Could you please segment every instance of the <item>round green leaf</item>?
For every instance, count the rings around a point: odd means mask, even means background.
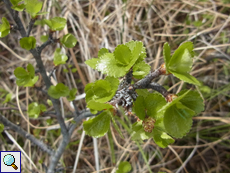
[[[35,70],[32,64],[28,64],[27,67],[27,71],[29,74],[31,78],[33,78],[35,74]]]
[[[30,14],[32,18],[36,17],[37,13],[42,9],[43,2],[41,2],[37,0],[26,0],[26,6],[25,4],[26,11]]]
[[[29,86],[33,86],[37,81],[39,77],[37,76],[33,76],[35,75],[35,71],[33,66],[30,64],[28,64],[27,68],[27,72],[24,68],[20,67],[18,67],[14,70],[14,74],[16,77],[16,82],[18,86],[25,86],[25,87]]]
[[[143,96],[138,96],[135,102],[134,103],[134,110],[136,115],[139,119],[144,120],[144,119],[146,115],[145,101]]]
[[[109,104],[105,103],[102,103],[92,100],[87,103],[87,107],[94,110],[101,111],[101,110],[113,108],[113,106]]]
[[[77,92],[77,88],[74,88],[70,90],[69,94],[68,98],[67,96],[68,101],[73,101],[76,97]]]
[[[43,20],[45,24],[49,26],[52,31],[58,31],[63,30],[66,24],[66,19],[61,17],[55,17],[49,20],[45,19],[43,19]]]
[[[43,42],[43,43],[47,41],[48,41],[49,37],[48,35],[42,35],[40,38],[41,42]]]
[[[77,40],[73,35],[69,33],[69,34],[64,35],[60,40],[60,41],[64,46],[68,48],[72,48],[76,45],[77,41]]]
[[[158,130],[155,128],[153,130],[153,138],[155,143],[162,148],[165,148],[170,144],[174,143],[174,139],[171,137],[166,133],[162,131]]]
[[[143,52],[143,43],[141,42],[135,42],[135,46],[132,51],[131,61],[130,62],[126,67],[125,69],[128,71],[136,62],[140,62],[136,60],[139,60]]]
[[[95,117],[83,122],[83,126],[85,131],[87,135],[97,138],[105,135],[107,132],[110,126],[110,120],[111,118],[108,111],[105,111]]]
[[[30,80],[23,86],[26,87],[30,87],[34,86],[34,84],[38,81],[39,77],[37,76],[32,77],[34,78],[30,78]]]
[[[96,65],[97,65],[99,59],[97,58],[91,58],[93,59],[86,60],[85,63],[86,64],[90,66],[91,68],[96,69]]]
[[[110,100],[112,98],[110,97],[112,90],[111,92],[111,87],[109,82],[104,80],[99,80],[94,83],[93,92],[94,90],[94,95],[93,99],[97,101],[102,103]]]
[[[162,107],[166,105],[166,101],[164,97],[160,94],[156,93],[152,93],[148,95],[145,99],[145,104],[147,111],[147,115],[155,119],[157,119],[163,116],[163,113],[162,112],[158,112]]]
[[[168,65],[169,66],[168,69],[170,72],[185,73],[189,73],[191,70],[193,62],[192,58],[192,54],[190,50],[186,48],[182,49],[181,47],[180,49],[178,48],[175,52],[170,60],[170,61]]]
[[[45,105],[41,104],[36,103],[38,102],[34,102],[30,104],[29,103],[28,109],[28,113],[29,117],[34,118],[38,118],[41,113],[46,111],[46,109]]]
[[[146,57],[146,51],[145,47],[144,47],[142,42],[140,41],[132,41],[134,40],[130,41],[126,43],[125,42],[126,47],[127,45],[133,54],[133,52],[136,46],[141,46],[141,50],[139,54],[139,56],[137,60],[137,62],[143,61]]]
[[[182,93],[184,94],[182,94],[176,98],[172,101],[167,103],[166,105],[162,106],[162,108],[157,112],[163,112],[169,108],[170,107],[177,103],[188,94],[191,90],[185,90],[187,91]]]
[[[21,67],[17,67],[14,71],[14,76],[15,74],[16,78],[23,78],[27,76],[29,76],[29,74],[25,69]]]
[[[142,121],[138,121],[140,122],[137,122],[132,125],[132,129],[133,131],[131,137],[132,135],[132,140],[139,141],[149,139],[150,137],[144,130],[142,125]]]
[[[54,105],[53,104],[51,100],[47,99],[47,104],[50,106]]]
[[[48,90],[48,95],[56,99],[59,99],[60,97],[64,97],[68,96],[70,91],[69,88],[62,83],[59,83],[55,86],[52,85]]]
[[[57,48],[55,51],[54,56],[54,61],[53,61],[56,67],[57,66],[61,64],[65,64],[68,59],[68,57],[64,54],[61,53],[61,48]]]
[[[116,173],[126,173],[130,172],[132,168],[130,163],[126,161],[122,162],[121,162],[118,167],[118,171],[117,169]]]
[[[130,63],[131,57],[132,55],[130,50],[127,46],[123,45],[119,45],[115,48],[114,55],[115,59],[117,62],[118,63],[121,65],[128,65]]]
[[[128,70],[127,70],[125,66],[119,65],[115,59],[113,54],[111,53],[106,53],[101,56],[101,57],[98,61],[96,67],[97,70],[102,72],[103,74],[107,74],[108,76],[119,77],[124,76]]]
[[[140,79],[144,78],[147,74],[149,74],[151,68],[150,65],[149,65],[143,61],[142,61],[138,63],[136,63],[133,67],[133,74],[135,78]]]
[[[167,133],[176,138],[181,138],[187,133],[188,133],[191,128],[192,124],[192,117],[195,113],[195,112],[178,102],[166,110],[164,117],[164,125],[167,132]]]
[[[6,18],[4,17],[2,17],[2,24],[0,24],[0,38],[7,36],[10,32],[10,25]]]
[[[101,48],[98,53],[98,58],[99,58],[106,53],[109,53],[108,49],[104,48]]]
[[[200,113],[200,112],[204,111],[204,102],[202,98],[198,92],[196,91],[191,91],[185,96],[187,97],[183,97],[180,101],[183,105],[196,112],[196,114]],[[182,95],[187,91],[185,90],[181,91],[178,95],[178,96]]]
[[[28,37],[25,37],[20,39],[20,46],[25,49],[28,50],[34,49],[36,46],[36,39],[32,36]]]

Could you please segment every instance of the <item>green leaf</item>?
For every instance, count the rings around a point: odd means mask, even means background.
[[[61,43],[67,48],[72,48],[76,45],[77,41],[77,40],[73,35],[69,33],[69,34],[64,35],[60,40]]]
[[[182,94],[175,99],[171,102],[168,102],[166,105],[162,106],[162,107],[159,111],[158,109],[158,113],[163,112],[172,106],[177,103],[188,94],[191,90],[185,90],[187,91],[182,93],[184,94]]]
[[[39,77],[37,76],[34,77],[29,80],[31,81],[27,81],[29,82],[23,86],[25,87],[30,87],[34,86],[34,84],[38,81]]]
[[[164,97],[161,94],[157,93],[152,93],[148,95],[145,99],[145,104],[147,111],[147,115],[155,119],[158,119],[163,116],[163,113],[162,112],[158,112],[162,107],[166,105],[166,101]]]
[[[132,136],[132,140],[137,141],[145,140],[150,138],[150,136],[146,134],[146,133],[143,128],[142,123],[142,121],[138,121],[140,122],[137,122],[132,125],[132,129],[133,131],[131,135]]]
[[[27,0],[25,1],[26,3],[25,7],[27,12],[31,15],[32,18],[35,18],[37,14],[42,8],[43,2],[41,2],[37,0]]]
[[[11,4],[14,6],[18,5],[19,3],[23,1],[24,0],[10,0]]]
[[[88,91],[93,89],[94,83],[89,83],[85,86],[84,90],[86,94]]]
[[[189,73],[191,70],[193,62],[192,59],[194,53],[193,52],[193,43],[191,42],[184,42],[186,43],[182,43],[179,47],[174,53],[171,58],[168,65],[169,67],[169,71],[180,73]]]
[[[11,8],[15,10],[16,11],[23,11],[26,5],[20,2],[24,1],[22,0],[10,0],[10,1],[12,4]]]
[[[157,93],[150,93],[152,94],[148,94],[146,97],[140,96],[139,95],[134,103],[134,110],[139,119],[144,120],[144,119],[146,116],[146,115],[151,117],[155,119],[158,119],[162,117],[163,116],[163,112],[159,110],[166,105],[166,101],[164,98],[164,97]]]
[[[108,76],[104,79],[104,80],[110,83],[111,91],[110,89],[111,95],[111,100],[114,95],[115,95],[119,85],[119,79],[117,78],[112,77]]]
[[[37,82],[38,78],[38,76],[33,76],[35,75],[35,71],[33,66],[30,64],[28,64],[27,68],[27,72],[24,68],[20,67],[18,67],[14,70],[14,74],[16,77],[16,82],[18,86],[23,86],[27,87],[28,86],[32,86]]]
[[[10,25],[8,21],[5,17],[2,17],[2,24],[0,24],[0,38],[7,36],[10,32]]]
[[[135,102],[134,103],[134,108],[133,106],[136,115],[139,119],[144,120],[145,116],[146,116],[146,112],[145,101],[143,96],[138,96]]]
[[[0,132],[1,134],[4,130],[4,125],[0,123]]]
[[[46,23],[45,24],[49,26],[52,31],[58,31],[63,30],[66,24],[66,19],[61,17],[55,17],[49,20],[45,19],[42,20]]]
[[[146,97],[151,93],[146,89],[136,89],[135,91],[137,92],[138,96],[141,96]]]
[[[118,64],[123,65],[128,65],[130,63],[131,57],[132,55],[130,50],[129,47],[128,47],[124,45],[118,45],[115,49],[114,54],[115,60],[116,60]]]
[[[97,58],[91,58],[93,59],[86,60],[85,63],[86,64],[90,66],[91,68],[96,69],[96,65],[97,65],[99,59]]]
[[[41,42],[43,42],[43,43],[47,41],[48,41],[49,37],[48,35],[42,35],[40,38]]]
[[[164,42],[163,52],[164,60],[166,68],[166,72],[168,75],[168,71],[167,70],[169,69],[169,65],[168,65],[170,61],[171,55],[170,57],[171,51],[169,44],[166,42],[165,44]]]
[[[55,51],[54,56],[54,61],[53,61],[56,67],[57,66],[61,64],[65,64],[68,59],[68,57],[64,54],[61,53],[61,48],[57,48]]]
[[[181,80],[186,82],[192,84],[199,86],[202,84],[194,77],[188,73],[182,73],[172,72],[173,75]]]
[[[36,39],[32,36],[28,37],[24,37],[20,39],[20,46],[25,49],[28,50],[34,49],[36,46]]]
[[[101,48],[98,53],[98,58],[99,58],[106,53],[109,53],[108,49],[104,48]]]
[[[94,90],[94,100],[95,100],[102,103],[109,101],[111,98],[111,86],[109,82],[104,80],[99,80],[95,82],[94,85],[93,92]]]
[[[83,122],[83,126],[86,133],[88,135],[96,138],[104,136],[107,132],[110,126],[110,120],[111,118],[108,111],[105,111],[95,117]]]
[[[16,6],[11,6],[12,9],[16,11],[23,11],[25,9],[26,5],[27,4],[20,4]]]
[[[132,41],[134,40],[130,41],[124,44],[127,46],[128,46],[132,53],[137,45],[138,43],[140,47],[141,45],[141,51],[137,60],[137,62],[143,61],[146,57],[146,52],[145,47],[144,47],[142,42],[140,41]]]
[[[64,97],[68,96],[70,91],[69,88],[62,83],[58,83],[56,86],[52,86],[54,85],[50,86],[50,88],[48,90],[48,95],[56,99],[59,99],[60,97]]]
[[[103,103],[97,102],[93,100],[92,100],[88,102],[87,105],[88,108],[99,111],[107,109],[113,108],[113,106],[107,103]]]
[[[29,73],[23,68],[22,67],[18,67],[14,70],[14,74],[16,77],[16,82],[18,86],[22,86],[28,83],[30,79]]]
[[[126,67],[121,65],[117,64],[117,61],[115,59],[113,54],[111,53],[106,53],[101,56],[101,57],[98,61],[96,67],[97,70],[102,72],[103,74],[107,74],[108,76],[119,77],[123,76],[125,75],[127,71]]]
[[[164,148],[165,148],[170,144],[174,143],[174,139],[171,137],[166,133],[162,131],[158,130],[155,128],[153,130],[153,137],[154,141],[159,147]]]
[[[115,50],[114,53],[108,53],[109,51],[105,48],[100,50],[98,54],[98,59],[87,60],[86,63],[88,65],[94,69],[95,69],[102,72],[103,74],[107,74],[108,76],[117,77],[121,77],[125,75],[136,62],[139,63],[137,62],[143,61],[143,60],[146,56],[146,52],[142,42],[134,41],[136,42],[133,41],[129,42],[124,45],[118,45]],[[146,65],[147,69],[142,68],[142,72],[136,72],[136,76],[141,76],[145,74],[148,68]]]
[[[27,66],[27,70],[31,78],[33,78],[35,74],[35,70],[32,64],[28,64]]]
[[[130,163],[126,161],[122,162],[121,161],[118,167],[118,171],[117,169],[116,173],[126,173],[130,172],[132,168]]]
[[[174,137],[178,138],[182,138],[186,133],[188,133],[191,128],[192,124],[192,116],[196,113],[182,104],[178,102],[166,110],[164,117],[164,125],[167,132],[169,134]]]
[[[164,56],[166,67],[166,71],[173,74],[175,76],[181,80],[182,80],[188,83],[196,85],[200,85],[199,81],[195,78],[189,74],[192,68],[193,60],[192,59],[194,55],[193,48],[193,43],[191,42],[183,42],[174,53],[170,59],[169,61],[169,59],[170,55],[165,52],[169,52],[170,48],[168,44],[166,43],[164,46]]]
[[[48,14],[48,12],[39,12],[35,15],[43,15]]]
[[[149,65],[143,61],[142,61],[138,63],[136,63],[133,67],[133,74],[135,78],[140,79],[144,78],[147,74],[149,74],[151,68],[150,65]]]
[[[47,104],[50,106],[54,105],[53,104],[51,100],[47,99]]]
[[[34,24],[35,25],[39,25],[44,26],[46,24],[44,20],[36,20]]]
[[[101,103],[104,103],[110,100],[111,100],[115,93],[115,91],[114,91],[117,84],[115,82],[114,84],[116,85],[111,85],[110,81],[106,81],[109,79],[105,80],[99,80],[93,83],[87,84],[85,88],[86,96],[86,101],[87,103],[92,100],[94,100]],[[112,81],[111,78],[110,80]]]
[[[74,88],[70,90],[69,94],[68,98],[67,96],[68,101],[73,101],[75,99],[77,92],[77,88]]]
[[[5,99],[2,104],[4,104],[10,101],[12,96],[12,94],[10,93],[8,93],[5,98]]]
[[[132,55],[130,63],[126,66],[126,70],[128,71],[136,62],[140,57],[142,53],[143,47],[143,43],[141,42],[136,42],[135,46],[132,51]]]
[[[204,111],[204,103],[202,98],[198,92],[196,91],[191,91],[185,96],[187,97],[183,97],[180,101],[183,105],[196,112],[196,114],[200,113],[200,112]],[[187,91],[185,90],[181,91],[178,95],[178,96],[182,95]]]
[[[32,102],[34,103],[29,104],[28,109],[28,113],[29,117],[34,118],[38,118],[41,113],[46,111],[46,108],[44,104],[39,104],[36,102]]]

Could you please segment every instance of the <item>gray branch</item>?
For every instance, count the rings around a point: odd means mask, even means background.
[[[37,139],[32,135],[28,133],[20,127],[11,122],[2,115],[0,113],[0,123],[1,121],[4,125],[4,126],[8,127],[12,130],[16,132],[23,137],[28,139],[33,143],[36,145],[42,150],[50,155],[53,155],[54,153],[54,151],[44,143],[41,141]]]

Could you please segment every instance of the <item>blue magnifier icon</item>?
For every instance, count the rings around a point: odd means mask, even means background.
[[[8,166],[12,166],[16,171],[18,168],[14,163],[15,163],[15,159],[13,155],[9,154],[8,154],[4,156],[3,160],[4,164]]]

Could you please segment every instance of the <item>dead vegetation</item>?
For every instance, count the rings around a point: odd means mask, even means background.
[[[77,45],[72,49],[65,50],[69,58],[67,65],[58,67],[56,73],[58,81],[64,83],[72,88],[77,87],[79,95],[84,93],[84,86],[88,83],[103,78],[104,76],[86,66],[84,61],[93,57],[97,57],[97,53],[100,48],[105,47],[112,51],[117,45],[132,40],[138,40],[143,42],[147,49],[147,60],[154,71],[163,61],[162,48],[164,43],[168,41],[174,51],[182,41],[190,40],[194,43],[195,51],[195,63],[192,74],[205,84],[198,88],[204,97],[206,109],[203,113],[194,118],[193,130],[185,137],[176,141],[173,145],[164,149],[159,148],[151,139],[140,145],[147,159],[146,163],[138,145],[130,137],[127,131],[133,118],[120,117],[119,126],[126,138],[122,139],[112,126],[111,133],[97,140],[100,168],[103,173],[114,172],[114,166],[121,161],[130,161],[133,173],[148,173],[150,168],[152,172],[160,171],[169,173],[173,172],[198,173],[224,173],[230,172],[230,133],[229,129],[230,123],[230,98],[229,94],[230,66],[229,45],[230,29],[230,5],[228,0],[208,1],[204,0],[196,1],[183,0],[179,1],[157,0],[153,1],[149,0],[105,0],[92,0],[88,1],[80,0],[63,0],[55,1],[45,0],[43,10],[48,12],[44,18],[58,16],[65,17],[68,21],[67,27],[62,31],[54,34],[59,37],[69,32],[75,35],[78,41]],[[35,61],[29,52],[22,49],[19,45],[20,36],[16,31],[12,31],[10,35],[0,40],[0,87],[13,95],[11,101],[6,104],[1,104],[0,111],[10,120],[51,146],[55,148],[61,139],[60,130],[54,127],[56,123],[55,119],[48,125],[46,119],[50,119],[50,115],[44,115],[37,119],[32,119],[25,121],[26,117],[22,117],[22,113],[26,116],[27,107],[30,102],[36,101],[47,105],[44,93],[35,88],[26,88],[20,87],[18,92],[13,73],[14,69],[19,66],[25,67],[29,63],[35,65]],[[28,141],[18,136],[16,132],[8,131],[30,157],[34,165],[23,156],[22,161],[23,172],[32,172],[28,170],[40,172],[44,171],[43,164],[48,165],[49,157]],[[96,172],[93,141],[91,137],[86,136],[82,146],[78,165],[76,172],[81,173]],[[82,132],[82,125],[73,132],[71,143],[67,148],[59,164],[60,172],[72,172]],[[158,82],[165,86],[169,86],[168,92],[178,93],[181,89],[195,87],[178,81],[175,77],[161,77]],[[41,54],[48,73],[53,70],[52,57],[57,44],[48,46]],[[0,150],[18,150],[17,146],[12,142],[6,134],[2,133]],[[41,44],[40,36],[49,32],[47,27],[35,26],[32,31],[32,35],[37,39],[37,44]],[[0,3],[0,17],[5,17],[13,24],[13,20],[2,2]],[[23,21],[24,27],[28,25],[30,18],[26,13],[20,12],[20,16]],[[76,103],[80,109],[85,109],[85,101],[81,100]],[[64,100],[65,111],[68,118],[69,103]],[[78,72],[72,72],[71,68],[76,68]],[[113,137],[113,146],[109,141]],[[63,69],[67,69],[68,73],[64,73]],[[5,99],[1,97],[1,103]],[[48,110],[53,112],[52,107]]]

